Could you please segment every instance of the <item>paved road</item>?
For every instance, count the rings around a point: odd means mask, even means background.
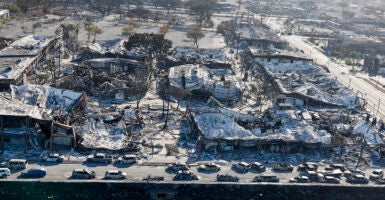
[[[350,88],[361,97],[365,98],[369,106],[369,110],[374,114],[377,114],[377,110],[382,116],[385,116],[385,102],[378,103],[385,100],[385,94],[367,81],[365,79],[365,75],[362,75],[364,78],[353,75],[348,72],[350,68],[336,62],[332,60],[322,52],[318,48],[312,44],[306,42],[306,37],[294,35],[281,35],[281,38],[287,41],[290,46],[304,51],[304,53],[314,60],[316,64],[327,66],[332,76],[336,77],[338,81],[346,87]],[[282,30],[282,23],[275,18],[273,18],[268,21],[268,25],[274,30]]]
[[[143,177],[150,175],[155,176],[164,176],[167,182],[171,182],[175,174],[168,171],[166,166],[150,166],[145,163],[141,164],[136,164],[129,166],[117,166],[109,164],[105,165],[90,163],[71,163],[53,164],[48,165],[45,163],[30,164],[28,168],[37,167],[43,167],[47,170],[47,174],[44,178],[38,179],[23,179],[19,178],[20,172],[14,172],[6,179],[0,179],[3,181],[18,180],[29,181],[33,180],[46,181],[62,181],[66,182],[77,181],[86,181],[88,182],[103,181],[104,174],[106,170],[117,169],[125,172],[129,175],[127,180],[119,180],[119,182],[133,182],[142,181]],[[221,165],[221,173],[226,173],[240,177],[240,183],[251,183],[254,177],[259,174],[253,172],[241,173],[234,171],[229,163],[229,165]],[[96,172],[97,178],[92,180],[75,180],[70,178],[72,170],[77,168],[88,168]],[[208,183],[216,182],[216,173],[206,173],[198,172],[197,164],[191,166],[191,171],[199,176],[200,180],[191,182]],[[269,166],[264,174],[275,174],[280,180],[280,184],[288,183],[290,178],[297,176],[299,174],[295,168],[292,173],[276,173],[272,172]],[[343,177],[340,185],[351,185],[347,183]],[[372,181],[368,185],[376,185]],[[370,170],[366,171],[367,175],[370,173]],[[309,184],[320,184],[318,183],[306,183]],[[320,166],[321,170],[325,166]]]

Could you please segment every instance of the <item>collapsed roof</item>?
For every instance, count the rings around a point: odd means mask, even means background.
[[[371,126],[369,124],[371,123],[367,123],[364,121],[359,121],[355,126],[353,130],[353,134],[358,135],[363,135],[366,143],[367,144],[372,147],[377,145],[381,145],[384,144],[384,143],[381,137],[377,131]]]
[[[0,115],[13,116],[28,116],[32,118],[43,120],[48,120],[52,119],[52,115],[57,114],[64,114],[70,112],[74,105],[78,103],[83,96],[83,94],[67,90],[58,89],[47,86],[41,85],[25,85],[17,86],[11,85],[11,98],[1,97],[0,100]]]
[[[48,47],[57,37],[53,37],[37,36],[30,35],[14,42],[9,46],[0,51],[0,79],[16,79],[20,77],[22,73],[26,70],[26,68],[32,65],[34,61],[38,59],[40,53],[44,51],[44,49]]]
[[[172,86],[180,88],[184,88],[190,91],[199,90],[205,90],[211,93],[216,98],[223,101],[228,100],[237,101],[241,92],[239,82],[239,78],[233,75],[226,73],[226,71],[222,73],[217,70],[213,70],[203,66],[197,65],[184,65],[172,67],[170,69],[169,78]],[[185,77],[184,85],[182,85],[182,77]]]
[[[300,120],[293,112],[287,111],[280,111],[277,113],[277,118],[282,120],[283,126],[279,129],[272,132],[269,131],[262,133],[261,129],[257,128],[252,130],[247,130],[236,123],[233,118],[230,117],[221,113],[212,113],[194,114],[193,116],[196,124],[201,133],[205,138],[210,139],[240,140],[281,140],[289,142],[321,143],[326,144],[331,144],[331,136],[326,130],[314,130],[316,129],[304,120]]]

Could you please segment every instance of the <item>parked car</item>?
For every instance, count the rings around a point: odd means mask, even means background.
[[[333,169],[338,169],[344,172],[346,169],[344,165],[342,164],[333,164],[335,163],[329,165],[329,167]]]
[[[29,169],[25,171],[21,172],[20,177],[25,178],[40,178],[45,176],[46,174],[46,170],[43,168],[32,168],[30,169]]]
[[[174,178],[174,180],[199,180],[199,177],[189,170],[180,170],[182,171],[178,171]]]
[[[168,168],[176,172],[183,170],[188,170],[190,169],[188,165],[185,163],[181,163],[177,162],[179,163],[173,163],[169,165],[168,164]]]
[[[356,174],[365,176],[365,172],[358,169],[347,169],[349,170],[345,170],[343,174],[344,177],[348,178],[354,175],[356,175]]]
[[[355,174],[351,176],[352,177],[347,178],[347,182],[349,183],[356,184],[367,184],[369,183],[369,179],[366,177],[360,174]]]
[[[292,172],[293,170],[293,166],[289,164],[277,164],[273,166],[273,170],[279,172]]]
[[[28,165],[28,161],[24,159],[10,159],[8,163],[8,168],[12,170],[15,170],[26,169]]]
[[[377,170],[373,170],[369,177],[369,179],[373,181],[383,178],[383,171],[379,169],[375,169]]]
[[[46,162],[63,162],[64,160],[64,156],[61,155],[57,153],[51,153],[49,154],[44,156],[41,160],[41,161]]]
[[[95,153],[95,154],[87,158],[87,161],[91,162],[106,163],[112,163],[113,159],[112,156],[108,155],[107,155],[104,153]]]
[[[381,185],[385,184],[385,178],[381,178],[377,180],[376,179],[376,184],[380,184]]]
[[[306,176],[307,174],[307,176],[310,180],[312,182],[323,182],[324,180],[324,175],[322,173],[318,173],[314,171],[307,171]]]
[[[2,161],[0,164],[1,169],[2,168],[4,168],[8,167],[8,163],[6,161]]]
[[[239,177],[233,175],[227,174],[217,174],[217,181],[224,182],[237,182],[239,181]]]
[[[278,176],[267,174],[262,174],[264,175],[259,175],[254,177],[253,180],[253,182],[279,182],[279,178],[276,177]]]
[[[266,167],[262,164],[258,162],[253,162],[249,164],[250,171],[262,172],[266,171]]]
[[[318,169],[318,165],[315,163],[310,162],[306,162],[304,163],[299,165],[297,169],[299,171],[307,171],[305,170],[312,171],[316,171]]]
[[[72,178],[77,179],[92,179],[96,178],[96,174],[95,171],[94,171],[87,169],[76,169],[74,170],[73,170],[72,174]]]
[[[325,183],[329,183],[340,184],[340,179],[330,176],[325,176],[324,181]]]
[[[214,163],[204,163],[206,164],[199,165],[199,168],[198,169],[202,171],[216,172],[220,171],[221,167],[220,169],[220,166]]]
[[[235,171],[236,170],[244,172],[247,172],[250,168],[249,164],[245,162],[240,162],[233,164],[232,167]]]
[[[298,175],[300,176],[297,176],[293,178],[289,179],[289,182],[294,183],[309,183],[310,181],[310,179],[306,176],[302,175]]]
[[[345,173],[343,172],[339,169],[334,169],[336,170],[328,171],[323,171],[321,170],[316,172],[322,173],[324,176],[331,176],[337,178],[339,178]]]
[[[127,177],[127,173],[123,172],[119,170],[107,170],[105,173],[105,179],[112,180],[119,180],[126,179]]]
[[[0,177],[3,178],[8,178],[6,177],[10,176],[11,172],[10,174],[10,169],[8,168],[0,168]]]
[[[129,164],[136,163],[137,161],[137,156],[135,155],[126,155],[122,156],[117,159],[117,163],[122,164]]]

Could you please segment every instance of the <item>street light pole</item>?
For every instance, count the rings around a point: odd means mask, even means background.
[[[378,104],[377,115],[378,115],[381,101],[381,99],[379,99]]]

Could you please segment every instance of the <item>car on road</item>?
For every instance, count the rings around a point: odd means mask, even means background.
[[[309,177],[303,175],[299,175],[293,178],[289,179],[289,182],[294,183],[309,183],[310,181]]]
[[[9,164],[5,161],[2,161],[0,164],[1,169],[2,168],[6,168],[8,165]]]
[[[250,171],[260,172],[264,172],[266,171],[266,167],[262,164],[258,162],[253,162],[249,164]]]
[[[72,175],[71,177],[75,179],[92,179],[96,178],[96,174],[95,171],[94,171],[87,169],[75,169],[72,171]]]
[[[278,172],[292,172],[294,167],[292,165],[288,164],[277,164],[273,166],[272,170]]]
[[[183,170],[181,171],[188,170],[191,168],[185,163],[181,163],[177,162],[178,163],[173,163],[168,165],[168,167],[169,169],[174,171],[177,172]]]
[[[42,157],[41,161],[46,162],[63,162],[64,160],[64,156],[61,155],[57,153],[51,153]]]
[[[8,168],[12,170],[19,170],[26,169],[28,165],[28,161],[24,159],[10,159],[8,162]]]
[[[381,178],[381,179],[376,180],[376,184],[383,185],[385,184],[385,178]]]
[[[247,172],[250,168],[249,164],[245,162],[239,162],[232,165],[232,167],[233,169],[239,171],[243,172]]]
[[[129,155],[125,155],[118,158],[116,162],[120,164],[129,164],[136,163],[138,158],[136,155],[135,155],[127,154]]]
[[[343,176],[347,178],[352,177],[350,176],[356,175],[356,174],[365,176],[365,172],[361,170],[357,169],[348,169],[344,171]]]
[[[217,181],[222,182],[237,182],[239,181],[239,177],[233,175],[227,174],[217,174],[216,179]]]
[[[324,183],[329,183],[340,184],[340,179],[330,176],[325,176],[324,179]]]
[[[253,182],[279,182],[279,178],[277,176],[269,174],[264,174],[256,176],[253,178]]]
[[[123,172],[119,170],[108,170],[105,172],[105,176],[104,178],[108,180],[122,180],[127,178],[127,173]]]
[[[345,173],[343,172],[339,169],[336,169],[331,171],[327,170],[320,170],[316,172],[323,174],[325,176],[332,176],[338,178],[339,178]]]
[[[342,164],[333,163],[329,165],[330,168],[334,170],[337,169],[341,170],[343,173],[346,169],[345,166]]]
[[[314,171],[308,171],[307,170],[306,175],[310,180],[312,182],[323,182],[324,180],[324,175],[322,173],[318,173]]]
[[[89,162],[106,163],[112,163],[113,159],[113,157],[109,155],[107,155],[104,153],[95,153],[95,154],[87,158],[88,163]]]
[[[25,171],[21,172],[20,177],[23,178],[40,178],[45,176],[46,174],[46,170],[43,168],[32,168],[30,169],[29,169]]]
[[[315,163],[310,162],[306,162],[301,164],[300,164],[297,169],[299,171],[316,171],[318,169],[318,165]]]
[[[375,169],[377,170],[373,170],[369,177],[370,180],[375,181],[379,179],[383,178],[383,171],[379,169]]]
[[[182,171],[178,171],[173,179],[174,180],[199,180],[199,177],[189,170],[180,170]]]
[[[220,169],[220,166],[214,163],[207,163],[199,165],[199,168],[197,168],[201,171],[214,172],[216,172],[220,171],[221,167]]]
[[[360,174],[355,174],[351,176],[352,177],[347,178],[347,182],[349,183],[356,184],[367,184],[369,183],[369,179],[366,177]]]
[[[9,168],[0,168],[0,177],[2,178],[6,178],[11,175],[10,170]]]

